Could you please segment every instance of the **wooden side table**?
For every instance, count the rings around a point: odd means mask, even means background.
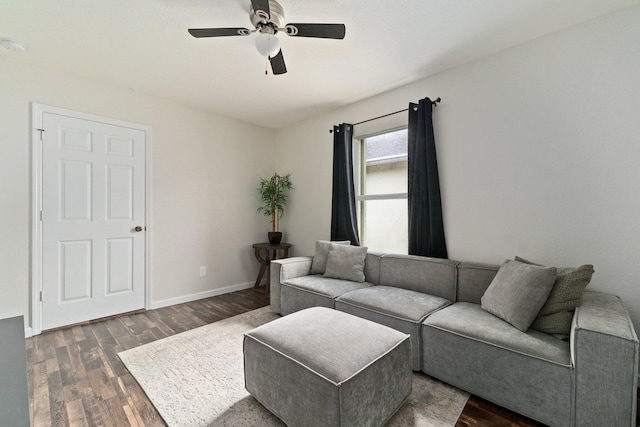
[[[278,252],[280,251],[282,255],[280,259],[288,258],[291,244],[285,243],[276,244],[264,243],[255,243],[253,246],[256,259],[260,262],[261,266],[254,287],[258,287],[259,286],[266,271],[269,270],[267,277],[267,291],[270,291],[270,266],[271,260],[278,259]]]

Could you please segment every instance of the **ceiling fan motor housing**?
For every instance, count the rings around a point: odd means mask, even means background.
[[[273,25],[267,25],[275,29],[279,28],[283,28],[285,25],[284,10],[278,2],[274,0],[269,0],[270,18],[268,20],[263,17],[257,15],[252,6],[250,9],[250,19],[254,27],[259,29],[269,23]]]

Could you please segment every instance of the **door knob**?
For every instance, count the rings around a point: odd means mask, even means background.
[[[143,227],[139,226],[137,226],[133,229],[137,232],[141,232],[143,229]]]

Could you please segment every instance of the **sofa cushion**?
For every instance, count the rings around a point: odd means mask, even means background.
[[[355,246],[343,245],[332,245],[328,255],[324,277],[334,278],[359,282],[365,282],[365,277],[364,272],[365,260],[368,248]]]
[[[477,304],[481,304],[481,299],[497,273],[499,269],[500,265],[470,262],[461,262],[457,267],[457,296],[455,302],[469,302]]]
[[[282,283],[281,288],[281,314],[286,315],[307,308],[318,306],[330,308],[334,308],[335,304],[335,298],[347,292],[372,286],[369,282],[356,282],[344,280],[328,278],[318,275],[311,275],[291,279]]]
[[[315,252],[312,263],[311,270],[311,274],[324,274],[328,257],[328,254],[332,244],[343,245],[350,245],[351,241],[329,241],[317,240],[315,247]]]
[[[310,275],[287,280],[282,284],[311,292],[320,294],[335,298],[347,292],[366,287],[373,286],[365,281],[361,283],[345,280],[327,278],[317,275]]]
[[[575,309],[582,304],[584,290],[589,283],[594,272],[593,265],[588,264],[577,267],[557,267],[556,279],[547,300],[537,315],[530,328],[551,334],[559,338],[564,339],[568,338]],[[534,265],[541,265],[516,256],[514,260]]]
[[[380,285],[380,268],[381,260],[384,254],[377,252],[369,251],[365,259],[364,273],[365,275],[365,281],[374,285]]]
[[[345,293],[336,300],[347,304],[354,305],[370,311],[403,320],[409,320],[415,322],[421,322],[428,315],[452,303],[446,299],[414,291],[386,286],[374,286]]]
[[[455,303],[431,315],[424,320],[423,325],[448,331],[472,339],[537,358],[556,364],[567,367],[571,365],[569,346],[567,342],[561,341],[541,332],[532,330],[522,332],[507,322],[494,316],[482,309],[479,305],[470,303]]]
[[[335,309],[379,323],[410,335],[411,339],[413,370],[417,371],[421,370],[421,345],[420,330],[421,324],[425,317],[451,303],[446,299],[410,290],[385,286],[374,286],[345,293],[335,300]]]
[[[454,301],[456,292],[456,267],[459,262],[443,259],[406,255],[385,255],[381,258],[380,275],[380,285],[396,287],[425,293]]]
[[[569,343],[535,330],[522,332],[506,322],[483,310],[479,305],[470,303],[456,303],[434,313],[426,318],[421,328],[423,357],[422,370],[427,374],[527,416],[551,425],[571,425],[573,395],[572,390],[573,375]]]
[[[481,304],[483,309],[508,322],[523,332],[527,330],[537,315],[548,296],[555,280],[556,271],[555,267],[546,267],[531,265],[507,259],[501,266],[491,284],[481,299]]]

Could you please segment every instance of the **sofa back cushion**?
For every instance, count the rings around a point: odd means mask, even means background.
[[[466,262],[462,262],[458,265],[457,280],[457,296],[455,302],[468,302],[477,304],[481,304],[481,298],[493,280],[499,269],[500,265]]]
[[[380,269],[381,259],[384,254],[376,252],[369,251],[366,256],[365,261],[364,269],[365,281],[372,284],[376,285],[380,285]]]
[[[455,301],[456,293],[456,271],[457,261],[434,258],[405,255],[383,255],[380,261],[380,285],[397,287],[425,293],[444,298],[450,301]]]

